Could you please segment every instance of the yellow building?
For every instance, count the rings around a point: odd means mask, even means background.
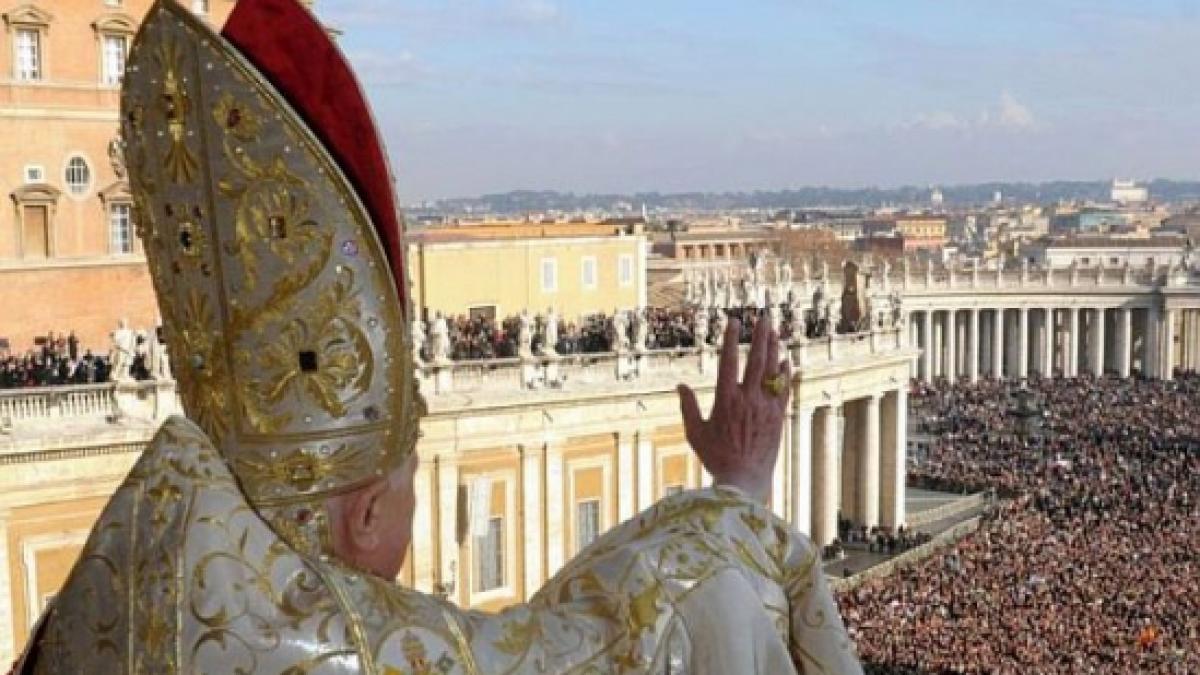
[[[408,237],[408,267],[411,271],[413,305],[420,312],[425,311],[430,318],[438,311],[447,316],[469,315],[504,318],[524,311],[543,312],[552,306],[559,315],[571,319],[596,313],[646,306],[646,238],[639,229],[613,225],[564,223],[546,224],[508,223],[438,228],[411,233]]]
[[[75,329],[85,347],[104,347],[119,317],[127,317],[135,327],[154,326],[157,313],[147,270],[135,235],[129,191],[116,147],[119,89],[125,66],[125,55],[151,0],[54,0],[24,3],[17,0],[0,9],[0,188],[8,206],[0,208],[0,307],[4,308],[0,334],[16,350],[29,349],[35,336]],[[215,23],[221,24],[232,10],[234,0],[194,0],[192,9]]]
[[[940,216],[921,215],[917,216],[907,215],[905,216],[897,216],[895,220],[895,228],[904,238],[904,246],[906,251],[918,249],[931,249],[943,247],[947,240],[947,218]]]

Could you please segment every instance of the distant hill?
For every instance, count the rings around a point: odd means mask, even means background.
[[[514,214],[553,210],[570,212],[594,210],[617,211],[623,208],[637,210],[644,204],[651,209],[687,210],[707,210],[842,207],[878,207],[892,205],[924,205],[929,203],[930,189],[926,187],[905,186],[894,188],[848,188],[808,187],[788,190],[714,193],[696,192],[667,194],[656,192],[629,194],[580,194],[551,191],[516,191],[470,198],[447,199],[436,202],[433,210],[445,212],[481,212]],[[939,187],[948,206],[980,205],[990,203],[998,190],[1006,203],[1051,203],[1063,200],[1084,200],[1103,201],[1108,199],[1111,185],[1109,181],[1056,181],[1040,183],[985,183]],[[1180,181],[1157,179],[1148,184],[1153,199],[1162,202],[1200,201],[1200,181]]]

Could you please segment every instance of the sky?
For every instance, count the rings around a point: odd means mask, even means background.
[[[403,202],[524,189],[590,192],[770,190],[804,186],[943,185],[1001,180],[1109,179],[1113,177],[1197,179],[1200,170],[1200,0],[432,0],[316,0],[317,15],[342,33],[340,43],[361,77],[389,149]]]

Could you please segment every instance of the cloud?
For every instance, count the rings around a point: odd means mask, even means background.
[[[425,63],[411,50],[405,49],[386,51],[361,49],[348,52],[347,57],[353,64],[359,76],[365,84],[372,87],[379,86],[414,85],[427,82],[433,79],[436,73],[432,67]]]
[[[534,25],[558,22],[563,16],[560,7],[555,3],[548,0],[514,0],[508,3],[508,13],[515,19],[524,23]]]
[[[945,110],[939,110],[920,113],[903,123],[896,125],[902,130],[915,129],[936,132],[977,132],[1001,130],[1006,131],[1030,131],[1039,128],[1038,121],[1031,109],[1006,90],[1001,93],[999,101],[995,105],[989,106],[978,112],[961,114]]]
[[[1028,107],[1020,102],[1007,90],[1001,93],[1001,99],[998,112],[996,116],[996,123],[1002,127],[1012,129],[1031,129],[1037,125],[1034,115]]]

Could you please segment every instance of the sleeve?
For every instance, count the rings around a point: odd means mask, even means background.
[[[785,565],[788,575],[786,584],[791,616],[790,636],[792,657],[804,675],[827,674],[862,674],[862,669],[828,584],[815,547],[805,536],[797,535],[801,543]]]
[[[443,672],[481,672],[544,673],[579,672],[806,673],[861,673],[809,541],[738,491],[716,488],[685,493],[662,501],[605,534],[560,570],[526,603],[514,605],[498,613],[469,612],[413,591],[389,588],[407,599],[374,614],[380,622],[367,621],[378,663],[399,667],[440,664]],[[371,601],[362,598],[351,606],[367,607]]]

